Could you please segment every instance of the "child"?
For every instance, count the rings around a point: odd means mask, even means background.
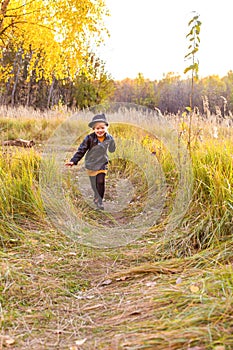
[[[93,190],[94,194],[94,203],[98,209],[104,210],[103,201],[105,189],[105,176],[107,172],[108,158],[107,151],[114,152],[116,147],[115,142],[112,136],[107,133],[109,123],[108,123],[104,114],[94,115],[92,121],[87,125],[94,130],[94,132],[86,136],[76,152],[69,162],[64,165],[69,166],[76,165],[82,158],[86,153],[85,160],[85,166],[90,179],[91,186]]]

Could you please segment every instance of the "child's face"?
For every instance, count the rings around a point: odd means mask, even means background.
[[[101,122],[102,123],[96,123],[93,128],[94,131],[97,136],[97,137],[101,137],[104,136],[107,131],[107,129],[108,129],[106,124]]]

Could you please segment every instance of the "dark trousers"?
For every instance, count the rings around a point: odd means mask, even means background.
[[[90,179],[91,186],[94,193],[94,199],[97,203],[97,201],[101,204],[104,197],[105,189],[105,173],[100,173],[95,176],[91,176],[89,177]]]

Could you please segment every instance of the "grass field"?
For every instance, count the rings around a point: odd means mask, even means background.
[[[98,213],[86,202],[73,184],[79,172],[69,172],[63,185],[79,220],[86,220],[91,228],[95,223],[100,231],[112,227],[120,232],[131,223],[134,218],[141,215],[143,224],[143,208],[147,201],[148,185],[142,169],[129,160],[133,153],[140,165],[140,150],[156,151],[156,158],[162,169],[167,185],[167,191],[163,209],[158,222],[137,239],[129,244],[110,248],[96,248],[80,244],[78,239],[62,233],[59,224],[49,221],[46,214],[39,181],[43,150],[46,140],[53,134],[54,130],[69,114],[65,111],[52,111],[47,115],[21,109],[19,110],[0,110],[1,141],[17,137],[36,140],[36,147],[29,149],[2,147],[0,151],[0,246],[0,320],[1,324],[0,349],[29,350],[65,349],[69,350],[88,349],[115,349],[228,350],[233,349],[233,284],[232,255],[233,243],[232,235],[233,215],[233,127],[213,121],[194,121],[191,157],[193,174],[193,188],[192,199],[182,220],[173,232],[166,231],[167,219],[171,212],[179,178],[176,167],[168,150],[155,138],[143,131],[138,132],[131,127],[112,125],[110,131],[118,140],[122,137],[136,142],[123,157],[121,151],[112,161],[107,181],[106,202],[116,195],[118,182],[122,179],[133,185],[134,189],[127,205],[116,213]],[[187,141],[184,124],[174,118],[174,126],[185,145]],[[65,210],[57,199],[55,209]],[[47,172],[54,170],[51,163]]]

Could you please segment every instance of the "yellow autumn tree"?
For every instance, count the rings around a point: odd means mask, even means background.
[[[83,64],[89,51],[89,47],[98,45],[102,41],[107,31],[104,25],[104,18],[108,13],[104,0],[2,0],[0,12],[0,60],[3,62],[4,55],[10,51],[25,59],[27,56],[28,64],[29,80],[32,72],[39,79],[43,78],[50,81],[54,78],[61,79],[68,77],[73,78],[78,71],[83,68]],[[1,65],[0,72],[0,78],[5,80],[9,78],[13,71],[14,62],[10,60],[4,60],[4,64]]]

